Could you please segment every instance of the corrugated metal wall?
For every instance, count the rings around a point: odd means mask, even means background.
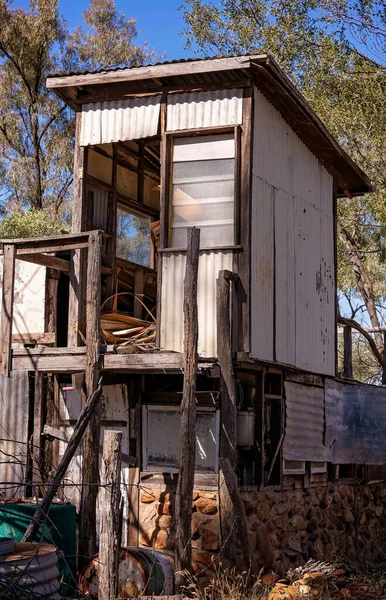
[[[203,92],[194,92],[181,94],[169,95],[167,101],[167,130],[172,131],[188,129],[195,129],[205,127],[236,125],[242,123],[242,107],[243,89],[234,89],[232,90],[219,90]]]
[[[333,375],[335,371],[335,292],[334,267],[333,180],[318,160],[305,146],[276,110],[259,91],[255,89],[252,206],[251,305],[251,347],[253,357],[288,364],[313,372]]]
[[[0,491],[6,496],[25,496],[25,489],[22,483],[26,481],[28,430],[29,390],[29,375],[27,371],[12,371],[10,378],[0,377],[0,412],[1,416],[0,423]]]
[[[161,96],[151,96],[153,97],[123,99],[125,100],[94,103],[82,105],[82,123],[80,139],[80,144],[83,146],[145,138],[156,135],[158,131],[160,112]]]
[[[285,382],[286,408],[286,418],[285,437],[283,445],[283,459],[290,461],[308,461],[323,462],[327,460],[328,450],[324,444],[325,417],[324,396],[324,388],[320,387],[316,387],[306,386],[290,382]]]
[[[209,252],[204,251],[200,253],[198,276],[198,311],[199,331],[198,352],[201,357],[213,357],[217,356],[216,333],[216,280],[220,270],[232,270],[233,251],[218,251],[214,250]],[[161,347],[168,350],[183,352],[183,284],[185,272],[186,254],[178,252],[164,254],[162,258],[162,290],[161,331]]]
[[[107,229],[108,219],[108,191],[102,189],[92,185],[88,185],[88,191],[93,192],[92,222],[92,228],[99,228],[105,230]]]

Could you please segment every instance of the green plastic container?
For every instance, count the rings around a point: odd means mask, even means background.
[[[76,509],[74,505],[68,504],[53,504],[50,508],[47,521],[39,530],[33,541],[55,544],[64,555],[64,559],[59,560],[58,565],[62,582],[60,593],[62,597],[70,597],[75,586],[74,578],[76,574]],[[37,504],[23,503],[0,503],[0,537],[12,537],[16,542],[20,542],[37,508]]]

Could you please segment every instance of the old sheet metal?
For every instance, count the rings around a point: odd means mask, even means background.
[[[345,384],[332,380],[326,380],[325,391],[326,423],[325,442],[329,449],[329,460],[335,464],[354,463],[360,464],[365,463],[375,465],[386,464],[386,391],[384,387]]]
[[[325,415],[324,414],[324,389],[321,387],[306,386],[286,381],[285,384],[286,406],[286,416],[285,437],[283,447],[283,456],[285,460],[323,462],[327,460],[327,449],[324,443]]]

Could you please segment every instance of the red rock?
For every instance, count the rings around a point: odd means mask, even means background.
[[[155,500],[156,499],[152,496],[147,494],[142,494],[141,497],[141,503],[144,503],[149,504],[154,502]]]
[[[210,515],[216,514],[218,509],[217,508],[217,503],[214,501],[210,499],[200,497],[195,503],[196,508],[203,514]]]
[[[218,537],[216,533],[208,529],[203,528],[201,533],[202,545],[202,549],[205,550],[217,550],[219,547],[219,542]]]
[[[268,573],[264,575],[263,575],[261,579],[262,583],[267,586],[270,586],[274,584],[279,580],[279,576],[277,574],[273,573]]]

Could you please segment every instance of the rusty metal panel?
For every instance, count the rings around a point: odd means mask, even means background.
[[[198,275],[198,313],[199,329],[198,352],[201,357],[213,357],[217,356],[216,333],[216,280],[220,270],[232,270],[233,251],[200,251]],[[166,350],[183,351],[183,286],[185,271],[186,253],[180,252],[175,252],[162,255],[162,289],[161,312],[161,347]]]
[[[29,374],[25,371],[12,371],[10,378],[0,377],[0,411],[1,415],[0,426],[0,492],[6,496],[25,496],[25,489],[23,484],[26,480],[27,460],[29,396]]]
[[[168,96],[167,105],[167,130],[172,131],[188,129],[195,129],[205,127],[224,126],[242,124],[242,109],[243,89],[234,89],[232,90],[218,90],[202,92],[195,92],[171,95]]]
[[[157,135],[160,113],[161,95],[149,97],[124,99],[120,100],[86,104],[82,105],[82,123],[80,139],[80,145],[83,146],[139,139]]]
[[[325,418],[324,409],[324,389],[321,387],[306,386],[286,381],[285,383],[286,409],[286,415],[285,436],[283,446],[283,455],[285,460],[294,461],[306,461],[323,462],[327,460],[328,450],[324,443]]]
[[[14,334],[31,333],[44,333],[44,315],[46,272],[46,268],[42,266],[18,260],[16,260],[15,269],[15,284],[13,314],[13,324],[12,331]],[[3,258],[1,255],[0,260],[0,303],[2,296],[2,286]]]
[[[377,386],[346,384],[327,379],[325,386],[326,425],[326,444],[329,449],[330,455],[328,460],[336,464],[354,463],[359,464],[382,465],[386,464],[386,421],[385,388]]]
[[[274,230],[273,221],[274,214],[273,209],[273,188],[260,178],[254,176],[252,186],[252,226],[251,249],[251,352],[253,357],[273,361],[274,355],[273,345],[274,341],[274,314],[273,310],[274,304],[274,241],[273,234]]]
[[[272,105],[259,91],[255,90],[252,201],[251,310],[251,349],[254,357],[292,365],[312,372],[330,375],[335,375],[335,297],[333,205],[332,199],[333,179],[313,154],[307,148]]]

